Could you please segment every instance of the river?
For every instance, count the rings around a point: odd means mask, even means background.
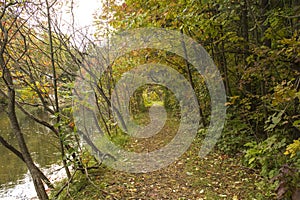
[[[55,170],[57,174],[61,174],[60,167],[57,162],[60,157],[58,140],[52,132],[46,128],[34,122],[27,117],[21,114],[18,114],[20,124],[26,140],[28,147],[35,162],[49,177]],[[30,176],[25,164],[16,156],[0,144],[0,199],[7,199],[11,200],[16,199],[23,199],[25,200],[30,199],[36,195]],[[11,131],[9,121],[5,113],[1,109],[0,114],[0,135],[5,138],[8,142],[16,147],[17,141]],[[47,119],[46,115],[38,112],[36,113],[41,118]]]

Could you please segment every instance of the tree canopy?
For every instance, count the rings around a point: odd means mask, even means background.
[[[130,0],[118,1],[108,0],[103,3],[101,12],[94,14],[96,31],[92,40],[78,29],[65,33],[60,23],[57,8],[69,5],[69,11],[72,15],[73,1],[25,1],[0,1],[0,101],[11,122],[13,133],[18,138],[18,146],[12,146],[0,133],[0,143],[9,149],[25,162],[34,180],[39,199],[47,199],[48,195],[44,189],[43,182],[52,185],[35,164],[29,152],[20,127],[16,110],[21,111],[36,122],[50,129],[60,143],[61,159],[68,176],[68,183],[56,194],[56,198],[74,178],[74,174],[78,171],[88,176],[88,169],[98,168],[102,161],[99,156],[106,157],[105,152],[97,151],[96,146],[102,141],[94,141],[79,130],[74,119],[72,103],[77,92],[74,85],[76,78],[83,77],[96,85],[93,95],[95,99],[97,111],[92,117],[99,125],[105,135],[120,146],[126,146],[128,139],[124,120],[117,110],[113,105],[112,98],[115,86],[125,73],[140,65],[152,63],[167,65],[178,72],[188,81],[195,92],[198,101],[201,127],[197,134],[199,138],[205,138],[211,115],[211,99],[204,79],[192,65],[184,58],[167,51],[146,48],[129,52],[114,59],[103,73],[102,77],[94,77],[92,71],[83,63],[98,49],[104,49],[112,36],[126,30],[149,27],[163,28],[167,30],[174,30],[184,34],[203,46],[212,58],[222,77],[226,93],[226,105],[227,111],[226,124],[215,150],[231,156],[241,155],[241,164],[258,172],[264,178],[261,183],[267,190],[266,196],[273,197],[276,192],[278,199],[299,197],[300,185],[300,75],[300,3],[296,0],[171,0]],[[148,110],[155,104],[164,105],[169,121],[176,123],[181,119],[180,104],[172,90],[157,84],[149,84],[138,88],[130,98],[130,113],[133,120],[143,119],[141,124],[148,124],[151,117]],[[80,137],[84,139],[91,147],[95,157],[82,147]],[[36,109],[45,112],[51,117],[45,120],[36,115]],[[90,105],[83,99],[83,107],[88,110]],[[172,82],[175,77],[165,76],[166,81]],[[118,116],[112,115],[115,109]],[[96,62],[100,66],[107,64]],[[85,70],[85,74],[80,74],[81,70]],[[71,166],[76,170],[70,171]]]

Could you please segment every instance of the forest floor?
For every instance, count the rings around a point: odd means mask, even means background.
[[[136,174],[123,172],[119,171],[103,166],[99,169],[89,171],[90,180],[86,181],[86,175],[82,174],[81,177],[77,177],[71,187],[67,189],[66,199],[148,199],[199,199],[228,199],[232,200],[249,199],[268,199],[264,195],[263,188],[260,188],[259,183],[261,179],[258,173],[241,165],[239,156],[231,157],[218,152],[212,152],[202,160],[198,155],[201,145],[201,138],[196,138],[188,150],[176,161],[169,166],[153,172]],[[155,136],[154,140],[143,139],[130,141],[125,145],[129,149],[133,149],[137,152],[151,151],[165,145],[174,134],[170,133],[175,128],[166,126],[162,132]]]

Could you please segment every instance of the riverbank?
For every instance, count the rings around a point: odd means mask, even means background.
[[[27,200],[36,199],[36,194],[33,182],[29,172],[27,172],[24,176],[24,178],[19,180],[18,180],[17,184],[12,182],[1,186],[0,191],[0,199],[3,200]],[[54,164],[47,168],[41,169],[44,173],[49,179],[54,184],[63,180],[66,176],[65,170],[60,166],[56,164]],[[50,189],[45,185],[47,191],[50,192]]]
[[[58,139],[54,137],[53,133],[46,128],[36,123],[26,116],[19,112],[18,116],[19,122],[30,152],[35,162],[47,175],[51,180],[58,176],[56,171],[58,167],[56,163],[60,160],[61,156],[59,150],[59,143]],[[24,162],[1,144],[0,145],[0,162],[0,173],[0,199],[20,199],[27,200],[36,195],[28,170]],[[11,131],[10,122],[5,112],[0,112],[0,133],[3,138],[12,145],[18,148],[18,143]],[[47,119],[47,115],[41,112],[36,114],[40,117]]]

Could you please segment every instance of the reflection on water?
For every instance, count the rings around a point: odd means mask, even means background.
[[[29,119],[23,115],[18,115],[20,124],[26,140],[28,147],[35,162],[39,166],[43,168],[51,167],[51,164],[55,163],[59,160],[58,141],[55,137],[53,133],[46,128],[41,126]],[[7,149],[0,144],[0,190],[7,189],[10,187],[14,186],[18,183],[26,181],[28,178],[26,165],[16,156]],[[9,143],[16,147],[17,147],[17,142],[10,128],[10,124],[6,114],[0,111],[0,135],[6,139]],[[47,115],[40,113],[39,116],[41,118],[47,119]],[[0,193],[0,198],[3,198]]]
[[[35,190],[33,182],[29,172],[27,172],[22,180],[20,180],[12,187],[7,187],[4,189],[0,189],[0,199],[3,200],[13,200],[11,199],[18,200],[37,199]],[[50,182],[55,183],[56,181],[60,181],[63,179],[67,176],[64,170],[61,166],[54,164],[49,168],[45,169],[41,169],[48,178],[49,178]],[[45,186],[46,191],[48,190],[47,186]]]

